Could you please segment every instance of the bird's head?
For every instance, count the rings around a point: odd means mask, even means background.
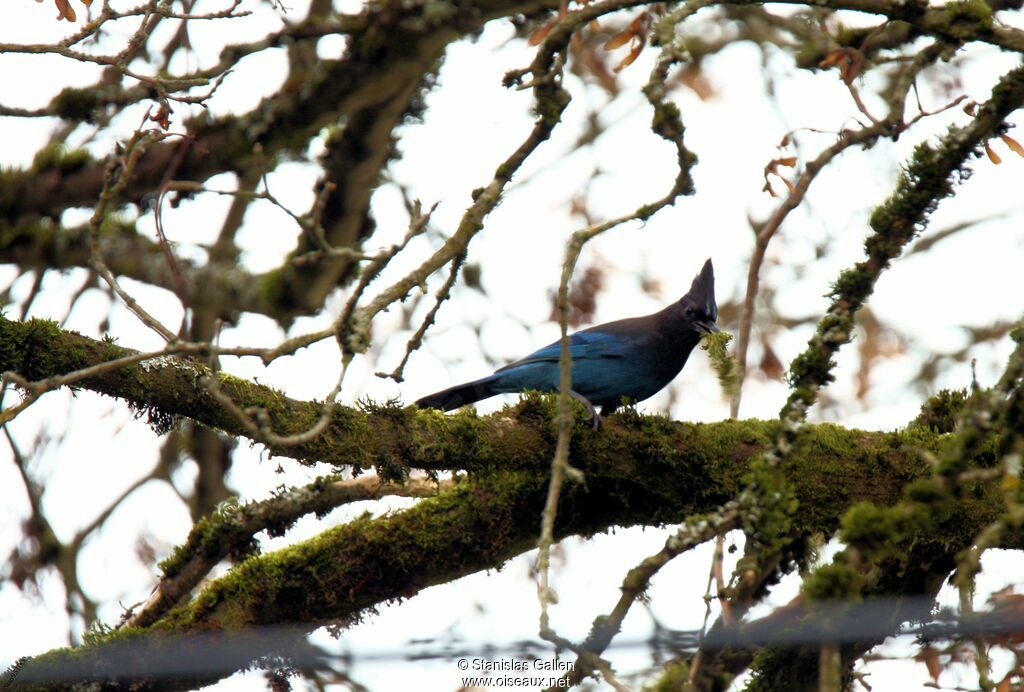
[[[695,278],[688,292],[680,299],[679,304],[683,318],[690,323],[691,328],[701,334],[712,333],[720,331],[716,324],[718,313],[714,290],[714,277],[712,261],[709,257]]]

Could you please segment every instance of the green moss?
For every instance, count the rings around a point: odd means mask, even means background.
[[[947,500],[951,499],[949,492],[941,485],[938,479],[928,477],[915,480],[908,484],[905,492],[905,496],[908,501],[916,503],[935,505],[939,505]]]
[[[262,304],[275,309],[270,312],[282,324],[290,323],[295,317],[288,312],[289,306],[285,297],[289,295],[284,283],[286,279],[284,269],[279,268],[263,273],[258,280],[258,291]]]
[[[552,83],[546,83],[535,86],[536,101],[534,107],[534,113],[544,127],[549,130],[555,127],[561,119],[561,115],[570,100],[570,95],[566,90]]]
[[[457,14],[457,8],[451,3],[446,1],[436,0],[427,0],[423,5],[423,10],[422,14],[423,18],[426,22],[427,27],[435,27],[445,23]]]
[[[870,272],[866,271],[861,263],[851,268],[843,271],[834,284],[831,292],[832,296],[837,297],[841,296],[846,297],[856,296],[862,299],[870,295],[873,288],[875,278]],[[872,243],[877,236],[871,236],[867,242]]]
[[[679,108],[674,103],[658,101],[655,106],[651,127],[654,132],[662,137],[671,141],[675,141],[683,137],[684,129]]]
[[[165,411],[158,407],[146,404],[142,404],[134,402],[128,402],[128,407],[132,412],[134,420],[144,420],[145,422],[156,435],[161,436],[166,435],[176,428],[182,422],[182,417]]]
[[[1024,323],[1020,323],[1009,331],[1009,335],[1015,343],[1021,343],[1024,339]]]
[[[331,616],[323,611],[322,594],[335,594],[335,601],[350,604],[351,613],[389,599],[412,595],[420,588],[446,579],[456,565],[482,560],[498,565],[508,554],[508,542],[503,538],[512,524],[521,520],[515,513],[492,512],[481,515],[479,507],[519,506],[523,499],[503,500],[502,495],[520,496],[526,491],[531,503],[542,499],[545,482],[522,475],[504,478],[501,483],[462,483],[452,490],[417,503],[416,510],[376,519],[365,515],[305,541],[270,554],[247,559],[207,589],[192,603],[179,607],[157,624],[161,628],[186,628],[201,622],[215,622],[219,628],[234,629],[258,622],[319,621]],[[514,551],[527,549],[534,536],[527,540],[513,542]],[[410,571],[424,580],[410,590],[408,580]],[[458,535],[452,535],[452,526],[463,527]]]
[[[815,600],[827,601],[840,599],[845,600],[858,598],[864,585],[864,577],[858,570],[841,562],[834,562],[819,567],[805,578],[803,584],[803,593]]]
[[[738,363],[728,354],[727,349],[728,344],[733,338],[732,334],[724,331],[703,336],[700,347],[707,352],[718,377],[719,383],[723,393],[727,398],[731,398],[737,394],[740,382],[740,375]]]
[[[819,343],[799,354],[792,362],[787,380],[793,390],[790,396],[790,400],[800,400],[810,404],[816,399],[816,392],[804,383],[813,383],[819,387],[831,382],[834,378],[830,371],[833,364],[830,351]]]
[[[661,205],[657,204],[645,204],[637,209],[634,214],[637,219],[643,221],[647,220],[661,208]]]
[[[660,676],[656,681],[645,683],[641,692],[678,692],[686,689],[689,684],[690,667],[686,661],[681,662],[673,662],[664,666]]]
[[[750,667],[751,677],[743,692],[777,692],[794,689],[794,687],[818,679],[819,647],[801,647],[796,649],[784,647],[780,645],[769,645],[758,650]]]
[[[875,209],[870,219],[870,224],[875,233],[865,243],[869,256],[885,262],[894,257],[922,226],[928,216],[940,201],[952,192],[951,174],[962,169],[967,152],[956,146],[941,146],[937,148],[925,143],[917,146],[909,163],[901,174],[895,193],[884,203]]]
[[[934,428],[912,424],[902,430],[893,431],[890,441],[890,445],[894,452],[907,449],[941,451],[947,448],[952,439]]]
[[[906,514],[898,508],[879,507],[869,502],[861,502],[848,509],[842,521],[841,538],[847,545],[857,548],[861,553],[874,559],[885,557],[907,538],[909,528]]]
[[[141,628],[126,626],[116,627],[108,625],[100,621],[96,621],[83,635],[83,642],[86,647],[97,646],[104,643],[108,643],[116,641],[127,641],[140,638],[147,634],[146,630]]]
[[[258,553],[259,547],[254,537],[243,524],[244,507],[240,506],[236,498],[230,498],[218,505],[210,515],[201,519],[193,526],[185,543],[180,545],[164,560],[158,564],[165,578],[172,578],[178,575],[183,567],[195,556],[218,559],[226,555],[237,561],[250,555]]]
[[[63,362],[70,358],[74,362],[82,362],[85,358],[75,357],[80,353],[65,340],[58,324],[51,320],[33,318],[22,323],[0,318],[0,371],[12,370],[29,380],[38,380],[51,376],[55,370],[53,362],[58,359]],[[53,352],[62,343],[67,344],[68,351],[57,353]]]
[[[932,10],[929,14],[929,27],[942,32],[949,36],[963,40],[970,40],[980,36],[993,25],[993,12],[991,6],[983,0],[963,0],[956,2],[952,2]]]
[[[88,123],[94,122],[94,116],[96,109],[102,107],[105,103],[101,90],[95,87],[85,88],[67,87],[59,92],[51,101],[49,105],[58,117],[71,121],[84,121]]]
[[[853,451],[858,449],[861,435],[860,431],[844,428],[838,425],[829,423],[823,423],[815,426],[815,433],[812,439],[812,443],[816,451],[822,453],[826,459],[832,457],[849,456]]]
[[[840,537],[847,545],[858,550],[861,558],[872,564],[890,558],[906,560],[906,546],[921,537],[942,533],[939,526],[944,526],[954,510],[953,497],[934,478],[923,478],[912,481],[906,488],[904,501],[891,507],[880,507],[868,502],[858,503],[849,509],[843,517]]]
[[[98,679],[112,678],[112,671],[117,670],[116,661],[119,654],[123,657],[125,649],[107,649],[105,657],[100,646],[136,641],[147,641],[152,634],[143,629],[132,627],[115,628],[99,623],[92,626],[83,636],[83,646],[54,649],[38,656],[21,658],[0,676],[0,690],[15,689],[22,691],[49,691],[75,688],[67,679],[67,670],[77,670],[82,679],[73,681],[81,686],[88,686],[86,671],[91,670]],[[141,646],[132,650],[136,658],[147,651]],[[25,682],[20,679],[26,675],[35,680],[44,680],[47,682]]]
[[[52,143],[45,146],[36,153],[33,162],[33,169],[37,171],[55,169],[66,173],[80,170],[93,161],[91,155],[84,149],[69,150],[61,143]]]
[[[918,416],[912,421],[911,425],[922,427],[941,433],[950,433],[954,431],[968,398],[966,389],[951,390],[942,389],[924,403]]]

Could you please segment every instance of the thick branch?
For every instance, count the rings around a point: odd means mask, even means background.
[[[228,575],[210,584],[194,602],[178,608],[153,626],[161,632],[236,630],[257,625],[293,624],[307,630],[336,619],[348,621],[380,603],[408,597],[427,587],[500,564],[535,545],[536,518],[544,503],[547,484],[543,474],[524,470],[475,475],[449,491],[398,514],[376,519],[363,518],[326,531],[315,538],[271,554],[246,560]],[[582,448],[575,458],[586,462],[586,483],[566,486],[561,494],[557,535],[590,535],[615,526],[672,522],[710,510],[740,491],[747,461],[760,453],[776,431],[777,423],[730,421],[712,425],[683,425],[628,415],[614,417],[601,433],[588,433],[583,425],[574,438]],[[793,521],[805,532],[832,534],[845,510],[862,499],[882,505],[898,502],[909,479],[930,475],[930,465],[908,447],[937,449],[948,437],[916,428],[894,433],[866,433],[822,425],[812,426],[785,470],[800,504]],[[462,439],[476,457],[506,458],[518,437],[499,433],[535,426],[549,431],[553,406],[547,400],[545,412],[534,402],[516,427],[505,422],[474,439]],[[965,523],[948,529],[963,536],[991,521],[1002,509],[1002,499],[994,483],[959,501],[957,514]],[[23,666],[22,674],[59,670],[65,660],[59,651]],[[539,454],[520,449],[538,471],[547,465],[553,440],[550,432]],[[937,535],[931,544],[941,557],[944,538]],[[447,425],[458,429],[460,417],[447,417]],[[140,689],[148,689],[154,682],[136,679]],[[414,444],[406,453],[417,456]]]

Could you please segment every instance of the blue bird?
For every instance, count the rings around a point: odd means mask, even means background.
[[[615,321],[585,329],[570,336],[572,395],[584,404],[597,425],[596,406],[602,406],[601,415],[608,415],[626,400],[636,402],[649,398],[666,386],[682,369],[692,351],[704,334],[718,332],[712,261],[708,259],[685,295],[678,301],[654,314]],[[452,387],[421,398],[415,404],[420,407],[451,410],[498,394],[520,392],[525,390],[558,391],[560,342],[556,341],[522,359],[506,365],[487,377]]]

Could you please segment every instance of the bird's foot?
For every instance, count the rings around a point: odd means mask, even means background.
[[[582,395],[574,391],[570,391],[571,396],[582,404],[588,413],[588,419],[593,430],[598,430],[603,422],[603,418],[598,412],[595,406],[587,399]]]

